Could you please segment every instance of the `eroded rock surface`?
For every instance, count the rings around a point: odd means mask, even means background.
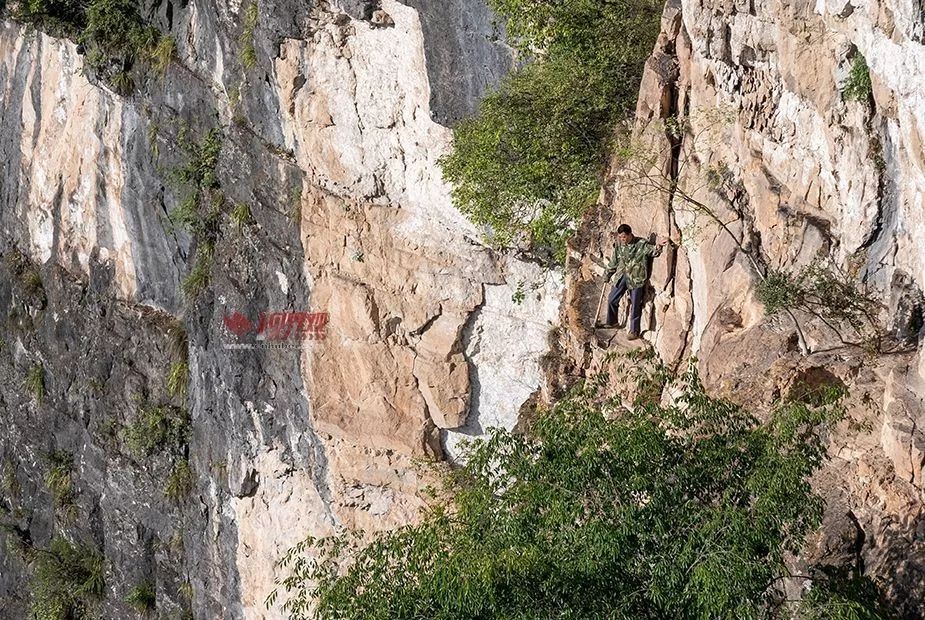
[[[155,585],[158,611],[207,618],[280,617],[279,604],[265,608],[283,553],[308,534],[323,535],[342,527],[378,530],[414,520],[428,475],[414,460],[453,456],[456,432],[470,433],[482,416],[513,427],[517,410],[543,383],[539,360],[549,349],[548,333],[557,320],[561,278],[533,264],[500,257],[481,244],[481,234],[453,208],[437,162],[450,147],[450,124],[473,112],[480,97],[508,70],[512,61],[484,3],[317,2],[260,1],[254,33],[241,32],[246,2],[149,3],[151,20],[177,42],[176,56],[163,76],[135,71],[136,91],[127,97],[82,72],[84,59],[76,45],[4,20],[0,34],[1,250],[12,259],[0,296],[4,327],[0,349],[0,409],[9,428],[0,445],[4,476],[2,522],[26,545],[44,549],[56,531],[100,549],[107,561],[105,618],[131,615],[125,596],[140,583]],[[303,349],[239,349],[223,318],[235,312],[253,321],[262,312],[289,310],[328,312],[327,337]],[[208,238],[170,220],[170,213],[197,189],[175,178],[217,127],[221,147],[205,197],[218,206]],[[126,432],[152,402],[189,411],[189,430],[176,457],[155,451],[141,459],[127,450]],[[5,549],[0,552],[0,616],[22,617],[28,604],[29,569]],[[72,453],[77,518],[64,521],[43,483],[53,449]],[[182,286],[207,247],[212,247],[206,287],[192,299]],[[188,359],[190,382],[185,396],[170,393],[168,375],[178,359]],[[190,488],[178,501],[168,489],[178,461],[190,463]],[[25,383],[36,365],[41,368],[48,394],[30,398]],[[176,325],[185,327],[184,356],[177,357],[170,343]],[[240,49],[252,42],[257,62],[246,69]],[[534,286],[526,303],[514,301],[524,286]],[[477,347],[488,337],[496,341],[490,352]]]
[[[564,318],[569,327],[563,340],[567,371],[586,372],[604,364],[602,351],[588,327],[601,282],[592,256],[608,252],[620,222],[630,223],[638,234],[669,236],[681,245],[654,263],[651,294],[643,316],[645,335],[666,362],[677,366],[693,354],[710,389],[758,409],[814,383],[845,385],[849,390],[848,417],[831,437],[832,462],[819,476],[818,487],[828,500],[828,524],[847,516],[861,529],[856,561],[880,582],[909,617],[916,617],[925,602],[925,489],[921,477],[925,436],[925,357],[921,353],[920,292],[925,281],[922,207],[925,194],[923,131],[925,80],[921,9],[902,2],[849,3],[845,2],[701,2],[669,1],[664,12],[661,35],[643,81],[633,133],[637,158],[615,161],[598,210],[592,213],[572,246]],[[893,340],[888,353],[872,354],[812,315],[796,313],[804,343],[787,315],[768,317],[756,296],[760,268],[795,272],[821,257],[829,257],[883,305],[877,320]],[[858,53],[867,59],[873,87],[869,99],[848,100],[842,94]],[[834,526],[823,534],[830,544],[840,536]],[[679,131],[671,119],[681,117],[689,124]],[[669,191],[675,178],[680,189]]]
[[[252,68],[242,64],[244,2],[150,2],[145,13],[178,47],[165,76],[138,73],[135,93],[125,97],[85,74],[78,46],[5,20],[0,28],[0,312],[0,414],[7,429],[0,442],[2,524],[15,541],[42,549],[57,531],[98,548],[107,559],[105,617],[129,617],[126,594],[148,580],[158,589],[157,612],[208,618],[280,617],[263,603],[280,571],[273,564],[296,541],[341,527],[378,530],[414,520],[429,474],[414,464],[421,457],[456,459],[461,441],[494,425],[513,427],[524,402],[551,394],[606,364],[606,352],[589,326],[600,291],[593,258],[608,249],[618,222],[684,242],[656,264],[643,326],[662,359],[678,367],[695,354],[709,388],[754,406],[806,392],[807,386],[838,384],[850,389],[849,415],[831,437],[832,462],[816,479],[829,504],[823,530],[807,556],[859,563],[915,618],[925,584],[923,497],[925,358],[919,353],[925,279],[922,206],[925,189],[925,58],[921,6],[911,2],[667,2],[661,36],[642,83],[635,136],[655,155],[650,176],[677,178],[686,194],[728,222],[729,235],[675,194],[647,192],[615,160],[600,202],[573,243],[563,304],[561,275],[485,249],[475,228],[453,209],[437,161],[450,147],[450,125],[474,111],[479,99],[511,66],[510,56],[483,1],[267,0],[259,2]],[[882,321],[904,346],[879,356],[845,344],[816,318],[799,316],[804,343],[787,317],[768,317],[755,297],[756,264],[793,271],[821,254],[832,256],[883,299]],[[222,202],[207,287],[195,300],[185,298],[181,287],[206,240],[168,221],[192,189],[169,179],[213,128],[220,128],[221,149],[214,172]],[[327,337],[302,350],[236,349],[223,317],[289,309],[330,312]],[[131,454],[125,432],[151,404],[189,409],[189,435],[177,453]],[[29,569],[0,546],[0,616],[25,616]],[[73,455],[73,514],[64,515],[44,483],[54,449]],[[190,381],[186,396],[168,390],[178,318],[185,328]],[[867,58],[873,85],[870,101],[846,101],[841,92],[858,53]],[[166,492],[176,465],[185,458],[191,469],[190,488],[178,502]],[[691,120],[684,133],[666,132],[662,119],[681,115]],[[249,217],[232,219],[237,206],[246,206]],[[42,395],[35,390],[35,368],[41,369]]]

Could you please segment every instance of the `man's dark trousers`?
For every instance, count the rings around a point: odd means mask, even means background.
[[[640,287],[630,289],[631,312],[630,323],[630,331],[639,334],[641,325],[641,317],[645,291],[645,285]],[[618,307],[619,302],[627,289],[627,281],[625,275],[617,281],[608,298],[607,321],[607,325],[613,325],[617,323]]]

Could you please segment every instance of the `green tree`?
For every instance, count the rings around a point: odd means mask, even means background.
[[[491,0],[490,5],[505,18],[508,35],[530,62],[517,69],[481,104],[478,116],[461,122],[454,130],[455,150],[442,161],[445,178],[454,184],[454,203],[476,223],[487,226],[489,240],[500,247],[529,242],[534,250],[548,249],[560,258],[564,255],[564,244],[583,212],[594,203],[612,146],[611,141],[617,122],[632,115],[643,66],[657,37],[661,4],[650,0]]]
[[[601,618],[624,619],[813,617],[820,602],[839,619],[838,610],[867,609],[876,618],[875,600],[847,601],[851,590],[832,590],[825,579],[812,582],[813,595],[794,608],[780,602],[780,586],[789,575],[783,558],[786,552],[798,552],[824,508],[807,481],[825,455],[819,431],[841,413],[831,395],[818,408],[795,402],[779,406],[765,423],[731,402],[710,398],[691,370],[671,390],[679,395],[671,405],[659,404],[663,377],[649,374],[635,378],[639,396],[629,409],[616,399],[600,399],[590,387],[574,393],[537,418],[527,434],[498,431],[471,446],[465,466],[447,476],[446,487],[419,523],[377,536],[365,547],[350,535],[305,540],[280,561],[290,574],[278,585],[290,595],[284,605],[292,618],[383,619],[496,619]]]

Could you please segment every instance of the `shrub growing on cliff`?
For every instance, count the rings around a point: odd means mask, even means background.
[[[77,506],[75,502],[75,495],[73,485],[73,455],[64,450],[56,449],[47,456],[48,467],[44,477],[44,481],[52,496],[55,508],[65,522],[71,522],[77,517]]]
[[[19,0],[9,2],[12,16],[16,19],[29,23],[50,33],[55,36],[76,37],[85,22],[85,3],[81,0]]]
[[[188,161],[170,172],[170,179],[186,193],[186,198],[168,214],[171,224],[187,231],[197,239],[197,245],[194,262],[189,274],[182,281],[182,289],[188,300],[195,301],[209,285],[216,240],[219,235],[220,218],[225,201],[217,180],[216,171],[222,146],[221,132],[217,129],[212,129],[198,142],[188,139],[185,130],[181,132],[179,140],[188,157]]]
[[[87,7],[86,16],[86,25],[80,37],[80,42],[86,46],[88,62],[95,67],[102,67],[111,62],[124,65],[133,61],[140,51],[154,48],[159,40],[157,29],[144,27],[136,3],[131,0],[91,0]]]
[[[819,430],[840,413],[831,400],[819,407],[791,403],[778,408],[764,425],[741,407],[708,397],[692,371],[678,383],[679,396],[673,405],[663,406],[655,392],[643,391],[628,411],[619,400],[599,400],[591,389],[573,394],[537,418],[527,435],[494,430],[488,439],[474,443],[464,467],[448,476],[446,489],[417,524],[378,535],[365,547],[349,536],[304,541],[281,559],[290,576],[278,584],[291,595],[284,606],[293,618],[381,619],[550,618],[759,618],[772,612],[772,595],[787,573],[783,555],[800,549],[806,534],[818,523],[823,504],[810,488],[808,478],[820,464],[824,453]],[[825,579],[812,582],[815,592],[830,591]]]
[[[185,458],[178,461],[174,466],[167,480],[165,487],[165,497],[169,500],[175,503],[179,503],[191,492],[193,483],[193,474],[188,459]]]
[[[528,0],[491,0],[490,4],[505,18],[509,35],[525,56],[532,56],[532,62],[514,71],[496,91],[483,100],[477,117],[461,122],[455,129],[455,150],[442,161],[445,178],[453,183],[454,203],[476,223],[489,226],[491,241],[501,247],[527,240],[536,248],[552,248],[561,259],[566,239],[583,211],[595,201],[615,125],[633,111],[644,60],[651,52],[658,30],[659,3],[648,0],[536,2]]]
[[[44,367],[40,364],[37,364],[30,367],[27,372],[25,380],[25,386],[36,402],[40,403],[44,400],[45,392]]]
[[[240,59],[243,67],[247,70],[251,69],[256,66],[257,58],[254,37],[259,15],[258,3],[256,1],[249,4],[243,12],[243,23],[242,32],[239,39],[240,51]]]
[[[131,606],[142,615],[152,611],[156,608],[156,591],[155,586],[152,582],[146,581],[135,586],[125,597],[125,602]]]
[[[187,163],[173,170],[170,175],[176,182],[190,186],[198,191],[217,188],[217,184],[215,172],[222,146],[221,132],[217,129],[212,129],[198,142],[189,139],[186,131],[182,131],[179,140],[188,157]]]
[[[867,101],[872,94],[872,85],[869,68],[865,58],[860,52],[857,52],[853,59],[848,78],[842,90],[842,94],[845,100],[852,101]]]
[[[165,406],[154,406],[145,402],[134,419],[124,430],[124,441],[129,452],[135,457],[139,459],[150,456],[156,452],[168,452],[175,455],[180,453],[187,444],[190,424],[189,417],[186,411],[175,407]]]
[[[841,336],[845,328],[850,329],[854,335],[870,344],[876,344],[882,333],[878,319],[880,304],[864,287],[847,273],[834,264],[816,261],[794,274],[789,274],[776,270],[771,270],[757,287],[757,297],[770,315],[790,309],[800,311],[818,318]]]
[[[102,599],[104,592],[104,575],[103,558],[94,548],[73,544],[59,536],[53,539],[47,549],[33,549],[33,569],[31,617],[37,620],[78,620],[94,617],[93,610],[96,602]]]
[[[159,70],[167,49],[158,45],[165,45],[157,29],[147,25],[139,12],[137,3],[132,0],[20,0],[12,4],[12,14],[15,18],[58,36],[66,36],[79,42],[84,48],[88,67],[95,72],[111,80],[120,92],[128,92],[132,86],[132,79],[128,72],[137,60],[149,60]]]
[[[794,305],[798,291],[798,284],[796,279],[781,271],[775,270],[770,270],[764,279],[759,282],[756,287],[756,296],[768,314],[774,314],[784,309]]]
[[[189,382],[189,367],[187,361],[177,361],[172,364],[168,375],[166,384],[168,392],[173,396],[181,397],[182,398],[186,396]]]

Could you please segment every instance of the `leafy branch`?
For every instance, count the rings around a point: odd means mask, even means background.
[[[823,505],[808,481],[824,460],[823,430],[844,414],[835,394],[814,404],[783,402],[761,423],[757,413],[707,395],[693,367],[673,381],[655,360],[630,363],[636,373],[649,373],[654,390],[639,391],[628,406],[621,396],[602,398],[597,388],[613,382],[607,376],[585,383],[548,411],[541,412],[524,435],[496,429],[470,445],[463,467],[445,474],[442,489],[417,524],[374,535],[369,543],[357,532],[305,539],[278,562],[284,573],[265,603],[280,606],[292,618],[347,619],[476,618],[646,618],[765,617],[779,610],[770,596],[787,573],[784,553],[798,551],[820,521]],[[879,619],[874,595],[839,588],[841,599]],[[807,597],[800,610],[806,618],[819,611],[823,597]],[[819,579],[816,591],[834,591],[829,581]],[[835,612],[831,619],[852,617]],[[676,395],[664,404],[663,394]]]
[[[687,212],[696,218],[702,216],[718,228],[725,237],[732,241],[748,262],[759,281],[757,293],[769,314],[782,313],[788,316],[794,326],[802,354],[809,354],[810,348],[796,312],[804,312],[816,318],[835,332],[843,344],[878,347],[882,332],[878,320],[879,304],[832,261],[818,261],[794,276],[768,267],[747,234],[749,228],[746,191],[729,168],[721,164],[707,167],[704,174],[688,174],[687,170],[701,164],[696,152],[704,143],[717,138],[710,135],[729,121],[728,114],[719,110],[706,112],[695,130],[691,118],[667,118],[625,141],[618,151],[620,162],[619,183],[632,190],[639,199],[667,195],[671,220],[677,228],[677,214]],[[723,213],[700,198],[707,191],[721,200]],[[865,335],[861,342],[845,340],[841,327],[845,323],[858,336]]]

